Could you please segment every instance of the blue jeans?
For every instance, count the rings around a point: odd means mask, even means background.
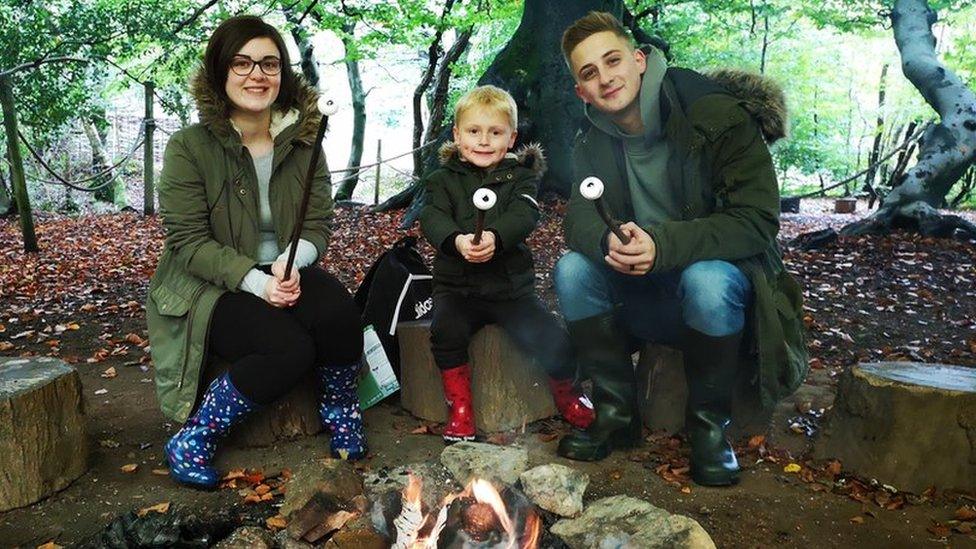
[[[617,319],[630,335],[641,340],[672,345],[680,344],[682,328],[686,326],[712,337],[726,336],[739,332],[744,327],[745,311],[751,300],[753,293],[750,281],[737,267],[727,261],[711,260],[696,262],[682,270],[636,276],[619,273],[604,263],[596,264],[580,253],[571,251],[558,260],[553,275],[562,313],[568,323],[617,310]]]

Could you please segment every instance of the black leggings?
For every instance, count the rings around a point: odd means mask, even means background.
[[[486,324],[497,322],[521,350],[538,361],[547,374],[556,379],[565,379],[575,375],[575,365],[567,333],[534,295],[513,300],[493,301],[450,294],[439,294],[434,296],[434,309],[431,327],[431,346],[436,365],[441,369],[448,369],[468,362],[468,346],[474,334]]]
[[[232,383],[242,394],[258,404],[266,404],[285,394],[314,366],[345,367],[358,362],[363,351],[363,334],[359,311],[348,291],[335,277],[316,267],[300,269],[301,294],[297,303],[290,308],[277,308],[248,292],[226,292],[218,300],[212,317],[209,334],[209,348],[211,353],[230,363],[229,372]]]

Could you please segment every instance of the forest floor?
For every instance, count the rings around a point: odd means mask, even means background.
[[[886,237],[843,238],[821,250],[804,252],[785,247],[785,262],[804,287],[811,372],[791,410],[780,406],[769,431],[742,438],[738,451],[745,470],[740,486],[726,489],[701,488],[691,483],[686,474],[687,446],[680,438],[650,432],[642,449],[617,453],[601,463],[578,464],[555,457],[556,434],[569,430],[560,420],[533,423],[523,431],[493,436],[493,443],[525,445],[532,465],[558,461],[590,474],[587,500],[624,493],[698,520],[719,547],[897,547],[939,545],[976,548],[974,496],[933,488],[922,494],[895,493],[843,469],[842,463],[813,461],[809,455],[821,408],[829,408],[839,375],[860,361],[905,360],[976,366],[976,247],[970,242],[928,239],[901,233]],[[177,427],[162,416],[156,404],[143,305],[148,281],[162,248],[163,234],[158,219],[129,214],[94,215],[77,218],[40,214],[35,219],[42,252],[25,256],[17,222],[0,219],[0,356],[54,355],[75,366],[81,375],[91,444],[90,469],[68,488],[34,505],[0,514],[0,546],[34,547],[51,541],[63,546],[83,541],[121,514],[169,501],[175,509],[201,514],[243,505],[237,490],[202,492],[180,488],[165,475],[160,446]],[[356,207],[338,209],[333,244],[324,264],[353,290],[374,258],[405,233],[396,229],[400,214],[374,214]],[[436,459],[443,447],[439,437],[424,433],[423,422],[401,410],[395,398],[365,411],[371,454],[359,467],[366,470]],[[255,449],[223,448],[218,457],[218,467],[279,470],[328,455],[327,437],[316,437]],[[555,305],[549,272],[563,250],[560,222],[566,203],[547,199],[542,223],[530,240],[537,261],[539,291],[550,305]],[[797,234],[830,226],[836,229],[864,215],[865,203],[852,215],[831,214],[832,200],[805,200],[800,214],[784,214],[780,239],[784,245]],[[255,515],[274,515],[274,502],[249,504]]]

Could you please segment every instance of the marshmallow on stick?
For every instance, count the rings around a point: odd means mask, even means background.
[[[604,191],[604,183],[597,177],[593,176],[589,176],[582,181],[580,185],[580,192],[583,197],[593,202],[596,208],[598,213],[608,227],[624,245],[630,243],[630,237],[620,229],[621,223],[611,218],[602,201],[602,195]]]
[[[475,231],[472,243],[476,245],[480,243],[482,234],[484,229],[484,223],[485,213],[495,205],[497,200],[497,196],[495,192],[487,188],[480,188],[474,193],[473,202],[478,211]]]
[[[284,274],[284,280],[289,280],[294,262],[295,255],[303,228],[303,224],[307,211],[311,187],[317,165],[321,152],[325,134],[328,124],[329,117],[338,111],[338,106],[334,99],[327,95],[322,95],[317,102],[317,110],[322,114],[313,148],[309,166],[305,176],[303,195],[296,224],[292,237]]]

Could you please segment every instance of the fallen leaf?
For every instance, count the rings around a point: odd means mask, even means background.
[[[825,471],[832,475],[836,476],[840,474],[842,469],[841,461],[836,460],[831,460],[827,465]]]
[[[802,468],[799,464],[795,463],[790,463],[784,467],[784,473],[796,473],[801,472]]]
[[[976,511],[970,506],[962,506],[955,511],[954,518],[955,520],[968,522],[972,521],[976,521]]]
[[[270,517],[266,520],[266,525],[268,529],[277,530],[284,529],[287,525],[287,521],[281,514]]]
[[[939,538],[944,538],[949,536],[951,532],[948,526],[937,523],[928,527],[927,531]]]
[[[765,440],[765,435],[754,435],[749,439],[748,446],[751,449],[755,449],[760,447],[764,444]]]
[[[6,331],[6,328],[4,324],[0,323],[0,333],[2,333]]]
[[[51,541],[48,542],[41,545],[37,546],[37,549],[60,549],[63,547]],[[3,326],[1,325],[0,325],[1,328]]]
[[[100,377],[104,378],[109,379],[115,378],[117,376],[117,372],[115,368],[116,367],[110,367],[104,371],[101,375]]]
[[[259,484],[254,490],[255,493],[260,496],[270,492],[271,488],[266,484]]]
[[[124,473],[131,473],[135,472],[138,468],[138,464],[133,463],[127,464],[126,464],[119,468]]]
[[[157,468],[159,469],[152,469],[152,474],[161,476],[165,476],[169,475],[169,470],[167,469]]]
[[[170,506],[170,502],[163,502],[158,504],[148,507],[140,509],[136,514],[140,517],[145,517],[148,513],[153,512],[164,514],[168,512]]]
[[[245,475],[245,469],[231,469],[222,479],[223,481],[234,480],[234,479],[243,478]]]
[[[125,336],[126,341],[135,345],[140,346],[144,343],[144,340],[138,335],[134,333],[130,333]]]
[[[80,325],[76,323],[70,323],[65,327],[69,330],[73,330],[72,331],[80,329]]]
[[[864,517],[862,516],[857,516],[850,518],[849,521],[854,524],[860,524],[864,523]]]
[[[687,494],[691,494],[692,492],[691,488],[688,486],[683,486],[680,490],[681,493]]]
[[[103,388],[95,391],[94,390],[94,394],[97,395],[103,395],[108,393],[108,390]]]
[[[253,493],[251,493],[244,497],[244,503],[257,503],[261,501],[261,496],[258,495]]]
[[[430,426],[425,424],[426,425],[421,425],[417,427],[410,431],[410,434],[431,434]]]
[[[556,433],[541,433],[537,436],[541,442],[552,442],[560,436]]]

